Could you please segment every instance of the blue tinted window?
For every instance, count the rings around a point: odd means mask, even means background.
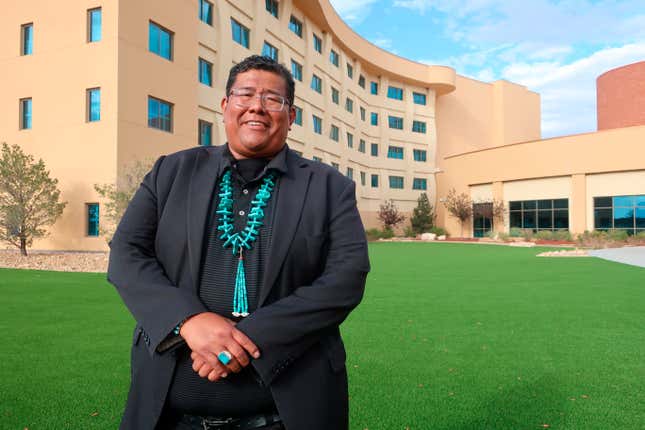
[[[278,49],[274,46],[265,41],[263,46],[262,53],[263,56],[269,57],[276,61],[278,61]]]
[[[391,116],[388,117],[388,122],[389,128],[402,130],[403,128],[403,118],[399,117]]]
[[[371,146],[371,155],[374,156],[378,156],[378,144],[376,143],[372,143]]]
[[[366,149],[366,144],[365,140],[361,139],[360,138],[359,143],[358,151],[362,153],[365,153]]]
[[[88,22],[89,26],[88,31],[88,42],[96,42],[101,40],[102,36],[102,11],[100,7],[95,9],[88,10]]]
[[[403,147],[392,146],[388,146],[388,158],[399,159],[403,159],[404,157],[404,152]]]
[[[33,24],[29,23],[31,24],[26,24],[21,27],[22,33],[22,47],[21,51],[22,55],[31,55],[33,52]]]
[[[293,60],[291,60],[291,71],[292,75],[295,80],[302,81],[303,77],[302,76],[302,65]]]
[[[172,33],[166,30],[151,21],[149,24],[149,51],[169,60],[172,60]]]
[[[361,88],[365,89],[365,77],[362,75],[360,75],[358,80],[358,84]]]
[[[396,87],[390,86],[389,85],[387,94],[388,98],[400,100],[403,100],[403,90],[404,89]]]
[[[294,106],[295,114],[295,118],[294,122],[297,126],[298,125],[302,126],[302,110],[300,107],[296,106]]]
[[[616,207],[630,207],[634,206],[634,196],[615,196],[617,197],[613,197],[613,206]]]
[[[378,113],[374,112],[372,112],[370,116],[370,121],[371,125],[376,126],[378,125]]]
[[[339,92],[336,88],[332,87],[331,88],[331,94],[332,102],[336,104],[339,104]]]
[[[353,180],[353,168],[347,167],[347,171],[346,175],[348,178]]]
[[[339,66],[339,54],[335,51],[332,49],[330,52],[330,62],[337,67]]]
[[[159,99],[152,97],[148,97],[148,127],[155,128],[169,132],[172,132],[172,105]]]
[[[426,134],[426,123],[424,122],[414,120],[413,123],[412,131],[414,132]]]
[[[30,98],[20,100],[21,120],[21,129],[32,129],[32,99]]]
[[[371,81],[370,86],[370,90],[371,94],[376,95],[378,94],[378,83],[374,81]]]
[[[339,140],[339,128],[335,125],[331,125],[330,132],[330,138],[335,141],[338,142]]]
[[[321,118],[316,116],[317,115],[312,115],[313,122],[313,126],[314,132],[318,134],[322,134],[322,120]]]
[[[231,18],[232,35],[232,39],[239,44],[249,49],[249,29],[241,24],[235,20]]]
[[[353,134],[347,132],[347,145],[349,148],[353,148]]]
[[[289,29],[298,36],[302,38],[302,23],[297,19],[293,16],[291,16],[290,19],[289,25]]]
[[[100,88],[95,88],[87,90],[88,116],[87,120],[90,122],[99,121],[100,119]]]
[[[427,95],[415,92],[413,94],[413,102],[416,104],[422,105],[426,105],[426,96]]]
[[[347,63],[347,74],[350,79],[353,79],[353,66],[351,64]]]
[[[373,188],[377,188],[379,185],[379,176],[375,174],[372,174],[371,177],[371,185]]]
[[[90,203],[86,205],[87,209],[87,236],[99,236],[99,204],[95,203]]]
[[[395,189],[403,189],[404,187],[404,178],[399,176],[389,176],[389,182],[390,188]]]
[[[322,82],[321,78],[314,74],[315,75],[312,75],[311,85],[310,88],[319,93],[322,93]]]
[[[313,34],[313,42],[315,51],[316,51],[319,53],[323,52],[322,51],[322,39],[315,34]]]
[[[212,64],[209,62],[199,57],[199,82],[208,86],[212,86]]]
[[[202,120],[198,120],[199,135],[199,139],[198,143],[202,146],[212,146],[212,123]]]
[[[426,152],[427,151],[423,150],[414,149],[413,151],[413,155],[414,161],[425,162],[427,157]]]
[[[266,10],[273,16],[278,19],[278,2],[275,0],[266,0],[265,3]]]
[[[427,180],[424,178],[414,178],[413,181],[413,189],[416,190],[426,190],[427,188]]]
[[[207,24],[212,25],[213,19],[213,4],[206,0],[200,0],[200,6],[199,17],[201,21]]]
[[[346,98],[346,103],[345,107],[348,112],[352,113],[353,111],[353,100],[349,98]]]

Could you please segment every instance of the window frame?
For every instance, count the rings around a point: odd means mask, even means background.
[[[86,122],[99,122],[101,119],[101,87],[90,88],[86,89]],[[93,110],[93,97],[98,93],[98,116],[96,117],[93,116],[94,111]]]
[[[21,56],[33,55],[34,35],[34,23],[30,22],[21,25],[21,33],[20,52]]]
[[[149,95],[148,96],[148,128],[152,128],[158,130],[170,133],[173,133],[174,123],[174,104],[165,100]],[[167,105],[169,109],[168,130],[162,126],[158,127],[151,124],[155,119],[151,119],[150,114],[150,105],[151,101],[157,103],[159,107]],[[160,115],[158,116],[160,124],[164,125],[163,124],[164,119]],[[159,115],[162,109],[158,109],[158,113]]]
[[[174,58],[174,33],[170,30],[151,20],[149,20],[149,36],[148,51],[160,57],[172,62]],[[159,31],[159,36],[157,42],[159,51],[154,50],[152,34],[154,27]],[[163,44],[163,35],[168,35],[168,56],[165,55],[165,50],[162,48]]]
[[[202,119],[198,119],[198,146],[212,146],[213,130],[213,123]],[[203,132],[204,128],[208,128],[208,133],[207,142],[204,142],[204,134]]]
[[[87,10],[87,43],[93,43],[100,42],[102,38],[102,7],[95,7]],[[98,36],[99,37],[95,38],[95,24],[93,17],[97,11],[99,15],[98,26]]]
[[[199,20],[204,23],[210,26],[213,26],[213,16],[214,4],[207,0],[200,0],[199,7]],[[203,7],[207,5],[207,8]]]
[[[302,21],[301,21],[293,15],[291,15],[290,18],[288,26],[291,31],[297,36],[302,39],[303,31],[303,25]]]
[[[249,49],[250,45],[250,29],[232,17],[230,19],[231,23],[232,35],[232,40],[238,44],[248,49]],[[236,29],[239,30],[239,40],[237,40],[236,35]]]
[[[198,57],[198,79],[201,84],[211,87],[213,86],[213,82],[212,73],[213,63],[210,62],[201,57]],[[204,72],[206,75],[204,80]]]

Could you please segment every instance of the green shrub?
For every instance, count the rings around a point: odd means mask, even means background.
[[[538,231],[535,235],[535,238],[539,240],[553,240],[554,238],[553,232],[549,230],[540,230],[542,231]]]
[[[499,232],[498,235],[498,240],[504,241],[505,242],[509,241],[509,240],[511,236],[507,233],[503,232]]]
[[[534,233],[532,229],[523,229],[522,232],[521,236],[526,240],[529,241],[533,239]]]
[[[447,232],[443,228],[435,226],[433,226],[430,230],[429,232],[432,233],[436,234],[438,236],[446,235],[447,237]]]
[[[572,241],[572,237],[570,232],[568,230],[564,229],[560,229],[553,232],[553,236],[554,240],[568,241]]]
[[[416,234],[412,226],[406,226],[404,229],[404,236],[413,238],[416,237]]]
[[[516,227],[512,227],[511,229],[510,227],[509,236],[512,237],[521,237],[523,236],[523,232],[521,228]]]
[[[381,238],[385,239],[389,239],[393,237],[394,237],[394,231],[390,228],[384,228],[381,232]]]
[[[365,231],[368,241],[375,241],[381,238],[381,231],[376,228],[372,228]]]
[[[617,241],[626,241],[628,237],[628,233],[624,230],[620,230],[612,229],[607,232],[607,235],[610,240]]]

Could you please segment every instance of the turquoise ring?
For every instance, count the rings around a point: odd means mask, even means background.
[[[220,352],[217,357],[220,362],[224,365],[226,365],[231,361],[232,357],[231,353],[225,350],[221,352]]]

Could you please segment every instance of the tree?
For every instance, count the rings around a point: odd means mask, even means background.
[[[473,215],[476,217],[482,217],[489,218],[495,221],[499,221],[503,222],[506,211],[506,207],[504,201],[495,199],[492,199],[492,201],[482,201],[478,202],[473,205]]]
[[[147,159],[143,160],[138,160],[124,167],[123,173],[118,179],[116,183],[104,184],[94,184],[94,188],[99,195],[105,200],[103,207],[103,222],[100,227],[100,232],[108,241],[112,238],[113,234],[127,207],[138,188],[144,176],[150,169],[152,165],[152,160]]]
[[[33,239],[47,236],[47,231],[44,227],[54,224],[61,215],[67,203],[60,201],[60,191],[57,187],[58,180],[50,177],[42,158],[35,162],[33,155],[25,154],[18,145],[8,145],[3,142],[0,157],[0,239],[20,249],[22,255],[27,255],[27,247],[32,245]]]
[[[469,195],[465,193],[457,194],[455,190],[451,188],[443,203],[450,215],[458,219],[461,225],[461,235],[463,238],[463,228],[466,221],[472,218],[473,212],[473,203]]]
[[[382,224],[385,230],[391,230],[399,224],[405,220],[405,216],[399,212],[392,198],[383,204],[381,204],[378,213],[378,217]]]
[[[419,234],[430,231],[429,230],[433,227],[435,214],[434,213],[434,209],[430,203],[426,193],[421,193],[417,201],[417,205],[413,210],[412,216],[410,220],[412,229],[414,233]]]

